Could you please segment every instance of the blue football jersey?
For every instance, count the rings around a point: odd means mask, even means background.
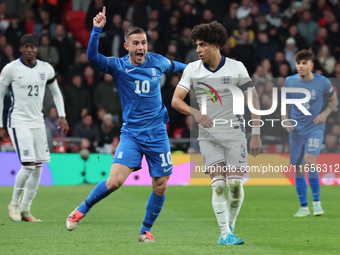
[[[296,120],[298,124],[294,128],[293,133],[300,134],[307,134],[310,132],[318,129],[323,130],[325,129],[325,123],[321,125],[316,125],[313,121],[315,117],[319,114],[326,108],[328,104],[328,100],[334,93],[332,85],[329,79],[323,76],[314,73],[314,79],[307,81],[302,81],[298,79],[298,74],[296,74],[286,78],[284,85],[284,87],[290,87],[303,88],[308,90],[311,94],[311,98],[309,102],[302,104],[312,115],[305,115],[295,104],[291,105],[290,116],[289,118]],[[287,98],[294,99],[300,99],[305,97],[305,94],[301,93],[287,93]],[[292,124],[294,125],[294,121]]]

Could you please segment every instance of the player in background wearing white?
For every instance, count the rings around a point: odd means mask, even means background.
[[[301,206],[298,212],[293,216],[298,217],[303,217],[311,215],[308,208],[307,192],[308,188],[305,176],[305,172],[308,172],[309,182],[311,188],[313,199],[313,208],[315,216],[321,216],[324,212],[321,206],[320,197],[320,183],[318,170],[316,166],[317,157],[320,152],[324,136],[325,122],[329,114],[337,107],[338,103],[337,96],[329,79],[325,77],[312,72],[313,66],[314,53],[310,50],[302,50],[295,55],[297,74],[287,77],[283,87],[300,88],[307,89],[311,95],[309,102],[303,104],[305,108],[309,111],[311,115],[305,115],[295,104],[288,108],[289,116],[283,115],[281,120],[286,120],[285,125],[288,127],[284,128],[289,132],[290,158],[290,163],[295,165],[295,184],[297,193]],[[306,96],[301,93],[287,93],[287,98],[294,99],[304,98]],[[294,128],[289,126],[295,126],[286,119],[293,119],[298,122]]]
[[[53,97],[59,116],[59,129],[62,125],[62,133],[67,133],[69,128],[65,118],[65,114],[63,98],[55,78],[55,73],[53,67],[48,63],[36,59],[38,51],[38,40],[34,35],[26,34],[21,38],[20,45],[20,50],[23,56],[6,65],[3,69],[0,76],[0,140],[3,140],[7,134],[3,124],[3,107],[4,97],[8,89],[11,91],[11,107],[9,111],[7,125],[9,134],[21,162],[22,166],[16,177],[12,199],[8,207],[10,218],[14,221],[26,221],[37,222],[41,221],[31,215],[30,210],[31,203],[35,196],[38,188],[42,169],[42,162],[46,162],[50,161],[50,157],[42,109],[44,95],[46,86],[51,90]],[[20,204],[20,199],[23,192],[23,197]]]
[[[234,235],[235,222],[244,198],[243,181],[243,170],[247,165],[247,142],[244,129],[244,120],[242,115],[233,115],[233,99],[230,90],[222,86],[229,85],[238,87],[247,99],[248,93],[246,89],[250,88],[254,109],[260,109],[259,102],[256,91],[246,69],[242,63],[220,55],[219,48],[226,44],[228,37],[225,28],[217,22],[212,22],[208,24],[202,24],[194,27],[189,38],[197,45],[197,50],[200,60],[190,63],[184,71],[183,75],[174,93],[171,105],[180,112],[187,115],[192,115],[199,124],[199,143],[205,167],[213,167],[215,171],[210,170],[213,191],[212,200],[213,207],[221,232],[218,244],[225,245],[233,245],[244,244],[243,240]],[[207,92],[215,94],[217,105],[211,99],[207,100],[207,114],[202,114],[199,110],[189,107],[183,100],[189,91],[191,86],[197,98],[200,109],[202,109],[202,95]],[[261,147],[259,116],[251,114],[253,121],[252,126],[254,126],[250,143],[250,153],[254,156],[259,155]],[[213,126],[213,119],[228,120],[228,124],[217,125]],[[237,171],[228,171],[222,169],[223,166],[234,166]],[[226,174],[227,172],[229,189],[228,200],[226,197]],[[244,100],[241,97],[234,100]]]

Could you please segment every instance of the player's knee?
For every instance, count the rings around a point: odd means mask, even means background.
[[[230,179],[229,178],[228,183],[229,190],[233,196],[238,197],[240,194],[243,188],[243,181],[239,179]]]
[[[160,185],[154,186],[153,188],[153,192],[158,195],[160,196],[164,196],[166,192],[167,188],[167,183],[163,183]]]
[[[113,191],[117,190],[118,189],[122,186],[124,182],[123,178],[119,178],[119,176],[116,176],[116,178],[108,178],[106,182],[106,186],[108,190]]]
[[[214,193],[219,196],[225,193],[226,187],[226,180],[224,176],[215,176],[212,180],[212,188]]]

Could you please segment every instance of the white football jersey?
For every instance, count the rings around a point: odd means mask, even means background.
[[[201,60],[196,61],[189,64],[184,71],[178,86],[188,91],[192,88],[196,96],[199,107],[202,113],[202,95],[205,94],[206,100],[206,114],[214,120],[222,120],[215,123],[222,123],[224,120],[229,121],[225,124],[218,124],[211,128],[207,129],[199,125],[199,140],[210,139],[213,137],[217,139],[225,139],[223,133],[235,131],[235,127],[244,131],[244,119],[242,115],[233,115],[233,98],[232,94],[226,85],[239,87],[241,89],[240,93],[246,91],[248,87],[252,86],[251,79],[244,65],[240,62],[223,56],[219,66],[215,71],[211,71]]]
[[[42,110],[46,84],[53,84],[55,77],[55,73],[53,68],[49,63],[38,60],[36,60],[36,64],[32,68],[26,65],[21,58],[20,58],[6,65],[3,69],[0,76],[0,86],[4,86],[10,89],[11,93],[11,107],[8,114],[8,119],[7,123],[8,127],[20,127],[37,128],[44,127],[44,120]]]

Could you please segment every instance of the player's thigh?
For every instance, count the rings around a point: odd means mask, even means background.
[[[141,169],[142,151],[142,150],[139,144],[136,140],[136,139],[132,137],[127,133],[122,133],[120,136],[120,141],[117,147],[114,158],[112,163],[115,164],[115,163],[127,166],[129,168],[134,168],[132,169],[137,170]]]
[[[289,134],[289,138],[290,156],[290,164],[298,165],[299,164],[303,164],[304,162],[304,157],[305,143],[307,138],[303,136],[298,136],[293,134]]]
[[[224,149],[219,140],[200,140],[199,143],[200,148],[202,156],[203,162],[204,167],[207,169],[212,166],[216,165],[219,163],[223,163],[225,162],[225,158]]]
[[[306,140],[305,143],[305,148],[304,152],[305,156],[304,155],[305,163],[312,164],[316,164],[316,159],[320,152],[324,137],[324,132],[320,130],[312,132],[308,135]]]
[[[228,139],[224,141],[222,141],[223,147],[224,145],[225,151],[224,149],[225,154],[227,170],[227,175],[230,176],[235,175],[239,176],[243,176],[246,169],[248,165],[247,141],[244,134],[240,132],[236,134]]]
[[[123,185],[123,184],[130,174],[134,169],[135,168],[130,168],[125,165],[123,165],[118,163],[114,163],[111,165],[111,169],[109,177],[107,180],[106,185],[108,190],[113,190],[117,189],[121,186]]]
[[[48,145],[47,137],[46,133],[46,129],[45,127],[41,127],[41,128],[32,129],[32,132],[34,140],[34,148],[36,155],[36,162],[38,163],[45,162],[49,162],[50,160],[50,153]]]
[[[22,163],[29,162],[36,162],[36,155],[34,147],[34,138],[32,133],[30,129],[28,128],[21,127],[15,128],[10,128],[9,126],[8,130],[11,140],[19,157],[19,159]]]
[[[160,177],[167,176],[172,174],[172,166],[173,168],[172,162],[170,144],[166,131],[166,129],[164,133],[159,133],[157,139],[151,143],[143,144],[143,152],[145,155],[149,168],[149,173],[151,177]]]

